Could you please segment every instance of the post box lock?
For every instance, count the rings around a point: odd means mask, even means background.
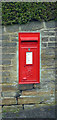
[[[33,32],[29,33],[24,33],[26,32],[22,33],[18,33],[19,39],[19,84],[29,84],[36,83],[40,83],[40,33],[31,33]]]

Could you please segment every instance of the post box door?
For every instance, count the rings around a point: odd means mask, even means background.
[[[25,48],[21,50],[21,61],[25,61],[23,62],[22,62],[20,70],[21,75],[20,73],[20,76],[21,82],[37,82],[37,70],[38,72],[37,67],[37,55],[38,57],[37,53],[37,49],[35,48],[29,48],[32,50],[28,51],[29,50]]]

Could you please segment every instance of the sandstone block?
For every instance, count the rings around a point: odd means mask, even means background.
[[[16,104],[16,98],[12,97],[4,97],[6,98],[2,98],[2,105],[7,105]]]
[[[9,90],[14,91],[18,90],[18,84],[2,84],[2,91],[11,91]]]
[[[39,103],[41,101],[40,98],[41,97],[21,97],[23,98],[18,98],[18,104],[30,104]]]
[[[1,93],[2,97],[16,97],[17,91],[8,91],[8,90],[4,92],[2,91]]]
[[[27,97],[32,96],[39,97],[40,96],[44,96],[42,97],[50,95],[50,94],[54,92],[52,90],[48,91],[39,91],[33,90],[35,91],[22,91],[22,96],[29,96]]]
[[[54,103],[54,98],[49,96],[50,95],[46,96],[44,94],[44,98],[43,96],[39,97],[27,97],[29,96],[25,97],[26,96],[22,97],[21,95],[21,98],[18,98],[18,104],[22,104],[20,105],[25,104],[39,104],[46,103],[51,104],[49,103]]]

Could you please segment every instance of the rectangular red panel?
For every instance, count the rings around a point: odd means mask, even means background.
[[[34,41],[37,40],[38,42],[38,37],[22,37],[20,38],[22,42],[23,41],[25,40],[26,41],[32,41],[30,40]]]
[[[40,33],[18,33],[19,39],[19,84],[27,84],[36,83],[40,83]]]

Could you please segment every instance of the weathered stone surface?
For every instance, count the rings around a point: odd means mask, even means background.
[[[50,66],[48,66],[45,64],[40,65],[43,67],[41,68],[49,68],[47,69],[51,68],[49,69],[55,69],[55,64]]]
[[[40,97],[21,97],[23,98],[18,98],[18,104],[30,104],[37,103],[41,103],[39,102],[43,100],[40,100]]]
[[[6,34],[2,34],[2,40],[9,40],[9,34],[4,35]]]
[[[2,73],[2,63],[0,66],[0,73]]]
[[[0,113],[2,113],[2,107],[0,105]]]
[[[10,47],[14,47],[18,44],[16,43],[5,42],[2,42],[2,47],[8,47],[6,46]]]
[[[0,36],[2,33],[2,25],[0,25]],[[2,17],[2,16],[1,15],[1,17]],[[2,20],[2,19],[1,18],[1,20]]]
[[[55,106],[55,97],[50,97],[49,99],[47,98],[45,102],[45,104],[49,104],[50,105],[54,104]]]
[[[42,37],[42,42],[48,42],[48,37]]]
[[[0,55],[2,55],[2,47],[0,45]],[[2,56],[0,56],[0,59],[2,59]]]
[[[54,37],[52,37],[51,36],[50,41],[56,41],[56,38]]]
[[[47,91],[39,91],[34,90],[30,91],[22,91],[22,96],[29,96],[27,97],[32,96],[47,96],[51,94],[53,94],[53,90]]]
[[[42,80],[43,80],[48,82],[49,81],[55,80],[55,72],[53,71],[50,72],[50,74],[48,70],[44,71],[43,70],[41,76]]]
[[[2,35],[0,35],[0,42],[2,39]]]
[[[32,89],[33,88],[33,84],[29,85],[30,84],[27,85],[23,84],[25,85],[20,85],[17,83],[18,84],[12,83],[14,84],[10,83],[12,84],[8,83],[10,84],[3,84],[2,87],[2,91],[11,91],[9,90],[13,91],[22,90]]]
[[[54,60],[55,56],[55,52],[51,53],[52,52],[48,53],[42,53],[41,56],[41,60]],[[48,51],[47,50],[47,52],[48,52]]]
[[[2,105],[2,98],[0,96],[0,105]]]
[[[0,76],[2,76],[2,71],[0,71]]]
[[[17,25],[11,25],[13,26],[8,26],[6,27],[5,25],[6,29],[7,34],[8,33],[12,33],[18,31],[19,31],[19,26]],[[2,29],[3,31],[4,32],[4,25]]]
[[[21,85],[18,85],[19,90],[24,90],[33,89],[33,84],[25,84]]]
[[[34,87],[38,92],[45,92],[43,91],[47,92],[50,91],[48,92],[53,91],[54,93],[55,87],[55,77],[53,80],[49,79],[48,81],[47,77],[45,81],[45,79],[41,79],[41,83],[39,85],[35,84]]]
[[[55,66],[55,62],[54,59],[47,59],[46,61],[45,57],[43,61],[42,59],[42,63],[41,61],[42,65],[52,66]]]
[[[2,72],[2,76],[6,76],[5,77],[10,75],[10,72],[4,72],[6,71]]]
[[[18,42],[18,41],[17,37],[11,37],[11,41],[14,42]]]
[[[1,98],[1,90],[0,92],[0,100]]]
[[[2,65],[10,65],[11,63],[11,61],[9,60],[2,60]],[[5,58],[6,58],[6,57],[5,56]]]
[[[0,55],[0,65],[2,65],[2,59]]]
[[[13,47],[9,48],[11,47],[6,48],[8,47],[3,47],[2,49],[2,53],[5,54],[5,53],[9,54],[12,53],[10,54],[16,53],[17,48],[15,47]]]
[[[48,37],[49,36],[55,36],[55,31],[41,31],[42,38],[44,36]]]
[[[16,78],[17,80],[17,73],[13,68],[10,73],[10,78]],[[13,75],[13,76],[12,77],[12,75]]]
[[[8,76],[7,77],[3,76],[5,77],[2,77],[2,83],[5,84],[17,84],[18,83],[17,80],[17,76],[15,76],[13,77],[12,75],[12,78]]]
[[[0,47],[2,47],[2,41],[0,41]]]
[[[11,69],[12,67],[12,65],[8,65],[4,66],[3,64],[2,69],[3,72],[4,70],[7,71]]]
[[[2,90],[2,84],[0,84],[0,93]]]
[[[24,25],[17,25],[7,26],[3,26],[3,30],[1,30],[5,32],[3,32],[2,49],[2,78],[0,75],[0,81],[1,79],[3,84],[4,83],[6,84],[2,85],[2,97],[10,97],[5,99],[7,100],[3,100],[3,105],[9,105],[17,103],[16,99],[14,97],[18,97],[18,104],[32,104],[39,103],[52,104],[54,102],[55,94],[55,63],[55,51],[57,55],[57,53],[55,49],[56,44],[52,41],[55,41],[55,36],[56,30],[53,22],[49,22],[45,23],[45,26],[44,23],[35,22],[31,22]],[[42,43],[41,50],[41,79],[40,84],[26,84],[20,85],[18,84],[17,65],[17,50],[18,32],[21,31],[25,31],[23,30],[28,31],[33,31],[37,30],[35,31],[41,30],[38,32],[41,32],[41,45]],[[27,108],[28,106],[25,106],[25,110]],[[13,100],[11,97],[13,96]],[[1,57],[1,52],[0,55]],[[53,23],[53,26],[52,24]],[[56,64],[57,66],[57,63]]]
[[[18,97],[18,104],[32,104],[43,103],[41,102],[47,103],[48,101],[49,104],[53,102],[55,102],[55,101],[54,97],[46,96],[44,94],[44,98],[43,96],[39,97],[27,97],[29,96],[25,97],[22,97],[22,95],[19,99]]]
[[[2,110],[2,114],[3,113],[7,112],[16,113],[23,109],[22,105],[12,105],[10,106],[4,106]]]
[[[43,47],[47,47],[47,43],[42,43],[41,47],[42,46]]]
[[[4,97],[6,98],[2,98],[2,105],[6,105],[17,104],[16,98],[12,97]]]
[[[43,24],[44,23],[38,22],[30,22],[25,25],[22,25],[20,26],[22,31],[31,31],[34,30],[32,31],[39,30],[44,27]]]
[[[4,92],[2,91],[1,93],[2,97],[16,97],[17,91],[8,91],[8,90]]]
[[[9,33],[9,34],[11,38],[14,37],[14,38],[18,37],[18,32],[16,31],[17,32]]]
[[[2,84],[2,75],[0,75],[0,84]]]
[[[2,84],[2,89],[1,93],[2,97],[15,97],[19,96],[20,90],[19,92],[18,85],[12,84],[14,85],[11,84],[10,86],[9,84],[7,85],[4,84],[3,86]]]
[[[48,47],[55,47],[55,41],[54,43],[50,42],[48,43]]]
[[[51,47],[51,48],[48,47],[44,49],[41,51],[41,57],[43,60],[45,56],[47,60],[48,57],[49,58],[53,58],[54,55],[55,57],[55,49]]]
[[[24,109],[30,109],[35,107],[35,105],[24,105]]]
[[[51,28],[55,28],[57,25],[57,21],[48,21],[50,22],[45,22],[46,27],[50,29]]]
[[[2,84],[6,83],[6,84],[10,82],[10,81],[9,77],[4,77],[6,76],[3,77],[2,75]]]
[[[2,91],[11,91],[9,90],[14,91],[18,90],[18,84],[2,84]]]
[[[5,59],[11,59],[16,55],[14,54],[2,54],[2,60]]]

